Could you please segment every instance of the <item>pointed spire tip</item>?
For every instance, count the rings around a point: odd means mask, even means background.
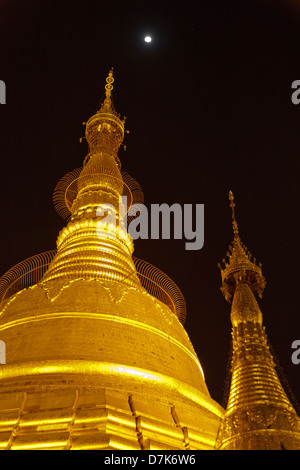
[[[233,193],[230,189],[229,194],[230,206],[232,209],[232,221],[233,231],[235,236],[238,236],[239,233],[238,226],[235,216],[235,206]]]

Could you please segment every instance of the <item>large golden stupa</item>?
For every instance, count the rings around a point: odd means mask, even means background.
[[[119,220],[119,195],[127,196],[128,205],[141,202],[141,192],[137,183],[128,175],[121,172],[118,151],[124,136],[124,122],[115,111],[111,99],[113,75],[111,70],[107,79],[105,99],[99,110],[86,124],[86,138],[90,148],[82,168],[74,171],[64,177],[57,186],[54,197],[58,211],[70,217],[68,223],[57,238],[57,251],[42,254],[25,261],[11,270],[2,278],[1,291],[0,338],[6,344],[6,364],[0,367],[0,445],[2,449],[213,449],[224,410],[209,396],[199,361],[182,323],[185,313],[184,299],[176,285],[165,275],[147,263],[132,258],[133,242],[122,223],[108,224],[98,208],[115,207],[117,221]]]
[[[56,187],[54,198],[56,209],[69,220],[58,236],[56,250],[34,256],[12,268],[0,279],[0,339],[6,347],[6,363],[0,366],[0,448],[10,450],[84,450],[93,449],[138,450],[179,450],[269,448],[300,448],[299,420],[280,383],[267,345],[260,311],[253,294],[262,292],[264,285],[261,269],[252,262],[241,243],[234,218],[235,237],[229,261],[222,272],[224,296],[229,300],[233,297],[232,314],[234,348],[232,364],[232,386],[226,411],[212,399],[207,388],[200,363],[184,328],[185,302],[179,289],[171,279],[150,264],[133,257],[133,242],[122,221],[124,213],[130,217],[130,206],[142,203],[142,193],[138,183],[121,169],[118,151],[124,136],[124,121],[115,111],[111,98],[113,74],[110,70],[107,81],[105,98],[99,110],[86,122],[86,134],[89,150],[82,167],[66,175]],[[116,223],[109,223],[107,216],[112,207]],[[120,196],[126,197],[124,205],[120,207]]]

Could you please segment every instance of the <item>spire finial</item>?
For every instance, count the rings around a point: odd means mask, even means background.
[[[107,84],[105,85],[106,93],[106,98],[110,98],[113,87],[112,83],[114,82],[113,73],[113,66],[109,72],[108,77],[106,79]]]
[[[114,79],[113,75],[114,69],[111,67],[106,79],[105,90],[105,96],[95,114],[90,118],[86,124],[86,139],[89,145],[89,154],[97,150],[97,152],[106,150],[110,155],[114,155],[118,165],[120,165],[120,161],[117,155],[119,148],[122,143],[124,136],[124,126],[125,118],[122,119],[120,115],[115,111],[112,98],[112,94]],[[89,160],[89,156],[85,163]]]
[[[236,220],[235,217],[235,209],[234,197],[232,192],[230,189],[229,194],[230,206],[232,209],[232,223],[233,231],[235,236],[238,237],[239,235],[238,225]]]
[[[238,225],[235,216],[235,208],[234,197],[232,191],[229,191],[229,196],[230,206],[232,210],[232,224],[234,235],[232,246],[230,246],[230,254],[228,251],[228,262],[225,261],[225,266],[223,269],[220,264],[222,279],[222,290],[223,294],[228,302],[231,299],[237,284],[241,281],[247,282],[250,286],[253,292],[257,292],[260,297],[262,295],[265,285],[265,280],[262,274],[261,267],[256,265],[256,260],[252,260],[252,256],[245,246],[242,242],[239,233]]]
[[[106,79],[105,92],[106,95],[100,111],[108,113],[112,113],[113,111],[113,107],[111,99],[111,94],[113,87],[112,83],[114,82],[113,73],[113,68],[111,68],[108,75]]]

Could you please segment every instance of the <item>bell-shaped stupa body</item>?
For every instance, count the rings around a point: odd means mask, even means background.
[[[82,168],[64,178],[56,191],[56,202],[69,216],[68,223],[57,238],[57,250],[29,259],[7,273],[1,280],[0,338],[6,345],[6,364],[0,366],[0,449],[213,449],[224,410],[209,396],[200,364],[189,338],[180,320],[180,292],[167,276],[158,276],[158,281],[150,277],[158,271],[133,259],[133,241],[121,222],[131,202],[120,204],[120,196],[131,196],[130,185],[121,170],[117,153],[124,137],[124,124],[113,108],[111,98],[113,75],[110,71],[107,81],[105,100],[100,109],[86,124],[86,137],[89,144],[89,152]],[[162,295],[151,295],[151,282]],[[107,221],[108,213],[115,217],[116,224]]]

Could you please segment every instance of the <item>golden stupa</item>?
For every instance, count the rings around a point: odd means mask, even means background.
[[[36,256],[18,265],[3,276],[0,286],[1,290],[0,338],[6,345],[6,364],[0,367],[0,448],[8,449],[213,449],[224,409],[209,396],[199,361],[182,323],[185,312],[184,300],[177,286],[165,275],[149,264],[132,258],[133,241],[121,224],[107,224],[99,213],[99,207],[115,207],[117,220],[119,216],[119,197],[126,194],[129,207],[132,202],[141,202],[141,192],[137,183],[128,175],[121,172],[118,151],[124,136],[124,122],[115,111],[111,99],[113,75],[111,70],[107,79],[105,99],[99,110],[86,124],[86,138],[90,149],[81,168],[65,176],[57,186],[54,197],[57,210],[70,215],[68,224],[60,233],[57,240],[57,251]]]
[[[86,123],[86,139],[90,148],[82,167],[67,174],[56,187],[54,201],[58,212],[69,220],[57,238],[57,249],[29,258],[8,271],[0,280],[0,339],[6,347],[6,363],[0,366],[0,449],[15,450],[175,450],[281,448],[300,448],[299,420],[278,379],[262,325],[262,315],[252,293],[262,294],[264,283],[261,268],[252,262],[240,240],[235,219],[234,224],[235,235],[229,261],[222,271],[222,290],[228,301],[232,298],[233,352],[231,389],[226,411],[212,399],[207,388],[200,363],[183,325],[185,317],[185,301],[177,285],[154,266],[133,257],[133,242],[121,219],[131,206],[142,202],[142,192],[137,182],[121,169],[118,151],[124,136],[124,121],[115,111],[111,97],[114,79],[112,69],[107,78],[105,98],[99,110]],[[113,206],[116,223],[107,223],[107,215]],[[124,207],[120,205],[120,196],[126,196]]]

